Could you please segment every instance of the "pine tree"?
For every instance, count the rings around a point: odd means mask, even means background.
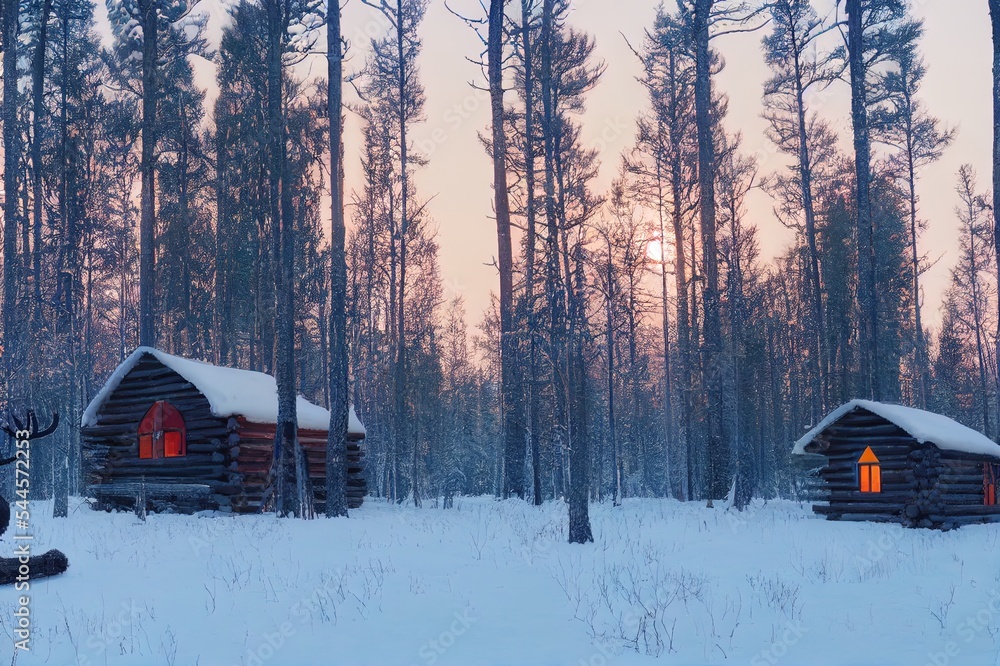
[[[917,177],[920,170],[938,160],[946,148],[954,141],[955,129],[943,127],[941,121],[929,114],[917,96],[927,69],[915,48],[915,44],[909,44],[895,58],[898,68],[887,73],[884,80],[887,101],[873,112],[872,131],[875,139],[892,147],[896,152],[891,158],[890,168],[894,170],[907,193],[909,216],[908,230],[910,250],[911,298],[913,309],[913,345],[912,362],[915,406],[926,407],[928,386],[930,379],[929,357],[921,313],[920,277],[925,268],[918,242],[924,224],[918,217]]]
[[[426,11],[428,0],[362,0],[365,4],[379,11],[390,24],[389,34],[372,42],[373,54],[368,66],[368,81],[365,94],[369,99],[377,99],[383,111],[391,114],[393,122],[391,141],[394,160],[398,169],[395,175],[399,182],[399,220],[391,216],[392,232],[393,271],[398,270],[398,279],[394,273],[393,284],[400,286],[394,299],[395,346],[393,371],[394,385],[394,411],[395,447],[409,447],[411,454],[411,493],[415,505],[421,505],[418,466],[419,452],[417,442],[408,433],[410,419],[406,334],[407,247],[417,208],[414,204],[410,168],[421,163],[421,158],[412,154],[409,131],[412,124],[422,119],[424,99],[423,89],[418,77],[415,62],[422,46],[417,31]]]
[[[961,200],[955,211],[960,224],[960,258],[952,273],[951,291],[948,299],[954,308],[955,322],[967,341],[971,340],[970,349],[976,362],[976,387],[974,398],[979,413],[977,427],[988,434],[994,433],[991,417],[991,384],[989,380],[992,354],[988,347],[995,335],[988,317],[989,309],[996,296],[996,286],[991,279],[995,268],[987,199],[977,191],[976,174],[969,165],[963,165],[959,170],[956,190]]]
[[[665,426],[667,433],[676,432],[677,443],[683,451],[684,479],[681,495],[691,499],[695,494],[694,467],[695,460],[693,422],[695,364],[692,352],[692,297],[693,253],[688,252],[688,239],[693,239],[693,213],[696,206],[691,196],[697,187],[697,146],[693,116],[695,70],[687,27],[676,17],[658,10],[653,30],[638,54],[644,70],[641,81],[646,89],[651,109],[638,117],[636,155],[629,160],[629,169],[647,186],[639,188],[638,194],[653,193],[644,199],[656,210],[660,251],[660,287],[664,360],[670,357],[670,297],[667,274],[673,273],[676,304],[676,340],[677,362],[673,367],[677,380],[668,375],[669,364],[665,364],[664,388]],[[676,428],[671,422],[674,418],[672,394],[674,387],[679,394]],[[665,247],[673,249],[673,261],[670,265]]]
[[[763,41],[765,58],[774,73],[764,86],[765,116],[769,123],[768,136],[780,150],[795,157],[791,178],[796,181],[798,197],[809,255],[809,294],[812,306],[810,335],[813,341],[809,355],[811,374],[811,404],[812,418],[816,423],[826,411],[828,401],[826,397],[828,365],[827,351],[824,342],[825,321],[814,197],[814,177],[815,161],[810,141],[810,130],[819,122],[807,107],[806,96],[811,89],[828,85],[836,76],[832,55],[818,55],[816,42],[828,28],[816,14],[808,0],[779,0],[770,7],[773,31]]]
[[[858,242],[858,305],[862,314],[860,324],[861,371],[863,393],[877,400],[892,389],[880,373],[886,362],[881,348],[877,290],[878,257],[872,213],[871,181],[872,177],[870,110],[884,98],[885,63],[904,51],[921,35],[921,23],[908,19],[906,3],[902,0],[847,0],[847,35],[846,58],[851,84],[851,112],[855,161],[856,201],[856,222]]]

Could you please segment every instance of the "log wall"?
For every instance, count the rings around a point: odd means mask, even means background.
[[[147,510],[189,512],[208,509],[232,511],[232,497],[241,493],[241,482],[233,448],[229,443],[231,428],[227,420],[214,416],[207,400],[194,386],[149,355],[139,361],[104,402],[94,425],[82,428],[81,435],[85,473],[99,509],[134,509],[140,495],[145,495]],[[167,400],[182,413],[186,425],[187,455],[179,458],[139,459],[137,434],[139,422],[156,400]]]
[[[271,462],[275,432],[275,424],[252,423],[239,416],[235,431],[239,447],[238,468],[244,482],[244,491],[236,510],[243,512],[259,511]],[[309,475],[316,498],[316,510],[321,513],[325,508],[325,471],[327,431],[299,429],[299,442],[305,451],[309,465]],[[347,475],[347,496],[349,508],[360,508],[367,490],[363,472],[364,458],[359,436],[348,438],[347,447],[348,466]]]
[[[855,410],[829,427],[816,442],[805,448],[807,452],[822,453],[828,460],[821,472],[826,503],[815,505],[813,510],[832,520],[861,520],[899,523],[908,527],[949,529],[973,522],[989,522],[1000,520],[1000,506],[984,506],[983,479],[983,464],[991,459],[949,451],[942,451],[932,444],[921,444],[900,428],[880,417],[864,410]],[[861,493],[858,487],[857,461],[869,445],[880,462],[882,492],[878,493]]]
[[[147,510],[189,513],[202,510],[233,511],[243,513],[259,512],[272,456],[275,425],[252,423],[241,417],[220,418],[213,415],[208,401],[193,385],[151,356],[146,356],[127,374],[101,407],[96,424],[81,429],[85,475],[98,508],[132,510],[144,497]],[[152,404],[158,400],[168,400],[184,417],[187,435],[187,455],[179,458],[139,459],[137,434],[139,423]],[[325,500],[325,468],[327,431],[299,430],[299,437],[308,457],[310,477],[317,497],[317,511],[323,511]],[[348,440],[348,503],[350,508],[360,507],[367,489],[363,475],[363,450],[358,436]]]

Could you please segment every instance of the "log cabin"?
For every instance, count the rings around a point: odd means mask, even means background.
[[[855,520],[899,523],[908,527],[952,529],[965,524],[1000,521],[996,489],[1000,468],[1000,446],[984,435],[945,416],[905,406],[855,399],[837,409],[795,443],[792,453],[813,460],[821,479],[821,503],[814,505],[813,510],[831,520]]]
[[[169,354],[150,347],[139,347],[119,365],[82,415],[81,438],[88,493],[100,510],[132,509],[143,503],[146,510],[188,513],[204,510],[244,513],[261,512],[267,476],[271,464],[278,409],[276,379],[265,373],[213,365]],[[317,511],[322,511],[325,499],[325,456],[330,411],[297,396],[298,439],[306,455]],[[361,443],[366,431],[351,406],[347,443],[347,495],[350,508],[360,507],[366,491]]]

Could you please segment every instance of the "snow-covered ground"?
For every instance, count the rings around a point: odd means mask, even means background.
[[[268,516],[150,516],[144,524],[130,514],[96,513],[77,503],[70,519],[52,520],[47,502],[32,507],[36,551],[58,546],[70,557],[67,574],[31,586],[32,652],[17,654],[16,665],[73,664],[243,666],[474,665],[737,664],[980,665],[1000,662],[1000,526],[972,526],[944,534],[885,525],[828,522],[815,518],[807,506],[788,502],[758,503],[742,515],[666,500],[627,500],[623,506],[593,505],[594,545],[565,544],[565,506],[554,502],[537,509],[517,501],[463,498],[450,510],[404,507],[369,501],[348,520],[280,521]],[[11,636],[16,592],[7,587],[0,598],[0,636]],[[9,533],[1,550],[14,552]]]

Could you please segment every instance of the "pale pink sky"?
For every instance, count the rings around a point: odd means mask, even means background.
[[[412,130],[416,147],[429,157],[429,164],[414,175],[421,197],[434,197],[429,209],[439,228],[440,259],[447,297],[459,292],[465,297],[471,326],[477,324],[498,281],[491,264],[496,251],[495,224],[491,217],[491,165],[476,136],[489,126],[489,106],[485,94],[471,89],[469,81],[484,82],[480,70],[464,58],[477,56],[482,46],[466,25],[447,11],[442,0],[432,0],[421,32],[425,47],[419,64],[426,91],[426,121]],[[959,130],[957,140],[938,163],[926,169],[920,178],[921,215],[930,222],[921,247],[939,261],[925,276],[925,320],[935,326],[941,299],[957,249],[954,186],[957,168],[969,162],[978,170],[981,189],[987,190],[991,181],[991,73],[992,51],[986,0],[916,0],[910,4],[926,24],[922,48],[929,68],[922,94],[931,111]],[[620,154],[634,143],[634,116],[645,104],[644,92],[635,79],[640,70],[624,39],[639,44],[659,2],[652,0],[576,0],[570,23],[596,37],[598,56],[608,64],[600,85],[590,95],[584,123],[583,141],[600,149],[603,163],[596,189],[605,189],[616,175]],[[745,150],[758,156],[763,174],[780,168],[785,162],[763,135],[765,123],[760,117],[761,86],[768,74],[759,49],[762,33],[726,36],[716,43],[728,63],[716,83],[730,98],[726,129],[743,133]],[[350,68],[362,66],[368,36],[384,28],[376,13],[358,0],[350,0],[344,9],[344,34],[353,41]],[[756,192],[750,202],[750,217],[758,225],[765,258],[781,254],[791,241],[791,233],[775,220],[768,195]],[[847,85],[837,83],[830,93],[812,103],[849,138]],[[360,147],[353,117],[346,147],[348,187],[357,184]],[[210,35],[217,35],[225,13],[219,0],[202,0],[202,9],[213,14]],[[449,0],[454,9],[473,14],[480,10],[478,0]],[[198,65],[200,81],[210,82],[212,66]],[[833,7],[833,0],[816,0],[817,10],[826,11]],[[316,75],[326,70],[321,61],[311,67]]]

